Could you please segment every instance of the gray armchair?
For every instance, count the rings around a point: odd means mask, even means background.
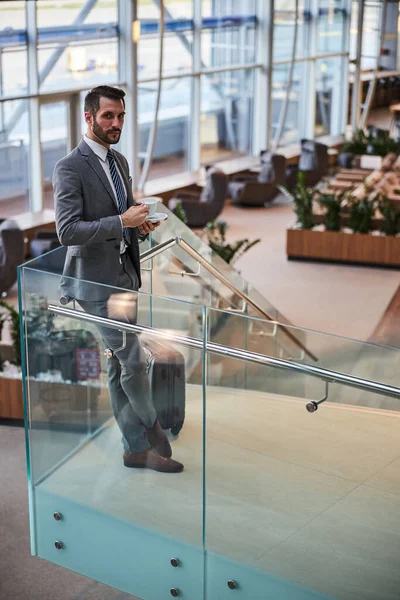
[[[285,184],[286,164],[286,160],[284,156],[268,152],[264,152],[260,154],[261,164],[261,169],[259,174],[250,174],[234,176],[229,186],[229,194],[234,204],[238,204],[246,206],[262,206],[272,201],[279,192],[277,186]]]
[[[31,257],[36,258],[60,246],[61,245],[58,238],[56,231],[49,231],[43,230],[37,232],[34,239],[32,240],[30,245],[31,251]]]
[[[305,180],[305,185],[310,187],[315,185],[328,173],[328,146],[313,140],[301,139],[301,153],[298,165],[290,165],[286,171],[286,186],[290,189],[296,185],[298,172],[300,171],[304,172]]]
[[[17,266],[23,263],[24,257],[24,236],[23,232],[13,220],[5,220],[0,223],[0,295],[5,295],[17,280]]]
[[[203,227],[209,222],[217,218],[224,206],[227,195],[227,177],[223,171],[214,167],[208,167],[206,171],[206,183],[202,191],[185,191],[176,193],[174,197],[169,202],[169,208],[175,213],[177,203],[180,201],[187,217],[187,226],[196,228]]]

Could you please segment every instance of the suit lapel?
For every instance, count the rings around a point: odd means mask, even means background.
[[[99,162],[99,159],[86,143],[82,140],[79,145],[79,149],[89,165],[94,171],[99,178],[112,201],[114,208],[118,211],[114,194],[108,179],[102,167]]]

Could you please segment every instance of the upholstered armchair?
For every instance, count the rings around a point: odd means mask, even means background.
[[[301,153],[298,165],[291,165],[286,168],[286,187],[292,188],[296,185],[298,172],[300,171],[304,172],[305,180],[305,185],[310,187],[315,185],[327,174],[328,168],[328,147],[325,145],[316,141],[303,139],[301,142]]]
[[[229,194],[234,204],[238,204],[246,206],[262,206],[272,201],[279,192],[277,186],[285,184],[286,160],[284,156],[267,152],[260,153],[261,167],[260,174],[247,174],[234,176],[229,185]]]
[[[51,231],[43,230],[37,232],[34,239],[32,240],[30,245],[31,251],[31,257],[36,258],[43,254],[52,250],[60,246],[61,245],[57,236],[56,231]]]
[[[217,218],[223,209],[227,194],[227,177],[223,171],[214,167],[209,167],[206,172],[206,182],[204,188],[200,191],[186,191],[178,192],[169,202],[169,208],[175,213],[177,203],[180,201],[187,217],[187,226],[195,228],[203,227],[209,222]]]
[[[17,266],[23,263],[24,257],[24,236],[23,232],[13,220],[5,220],[0,223],[0,296],[5,295],[17,280]]]

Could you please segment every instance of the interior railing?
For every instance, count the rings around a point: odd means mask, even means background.
[[[275,322],[275,319],[264,310],[247,295],[237,287],[214,266],[208,261],[187,242],[178,236],[170,239],[157,245],[142,253],[140,259],[141,264],[156,257],[158,255],[175,246],[179,246],[225,286],[235,293],[238,297],[242,299],[244,303],[251,307],[258,315],[270,321]],[[292,341],[312,360],[317,361],[317,357],[299,340],[281,324],[281,329],[288,337]],[[244,311],[235,311],[239,313]],[[228,309],[234,311],[236,309]]]
[[[312,365],[303,364],[251,352],[214,343],[207,340],[204,342],[199,339],[182,336],[150,327],[126,323],[60,306],[49,304],[48,309],[53,315],[60,315],[78,320],[108,327],[122,332],[143,333],[157,337],[170,342],[174,342],[197,349],[202,349],[204,344],[206,351],[218,355],[260,364],[274,368],[283,369],[307,375],[321,379],[327,384],[325,395],[319,402],[312,401],[305,406],[309,412],[315,412],[320,404],[328,399],[328,384],[336,383],[390,397],[400,399],[400,388],[382,383],[357,377]]]

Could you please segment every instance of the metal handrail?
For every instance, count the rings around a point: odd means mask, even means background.
[[[217,269],[199,253],[180,237],[178,236],[162,243],[144,252],[140,256],[140,264],[177,245],[184,250],[193,258],[199,262],[203,267],[250,306],[252,307],[254,311],[267,320],[275,322],[277,321],[250,299],[251,298],[241,291],[233,284]],[[318,360],[316,356],[301,343],[285,326],[281,325],[282,331],[314,361]]]
[[[352,376],[311,365],[298,363],[226,346],[207,341],[203,344],[203,340],[178,335],[165,331],[149,327],[125,323],[84,312],[55,305],[49,305],[48,309],[51,313],[103,326],[121,331],[136,333],[143,333],[160,338],[164,340],[203,350],[203,346],[207,352],[272,367],[291,371],[315,377],[329,383],[337,383],[363,390],[400,399],[400,388]]]

